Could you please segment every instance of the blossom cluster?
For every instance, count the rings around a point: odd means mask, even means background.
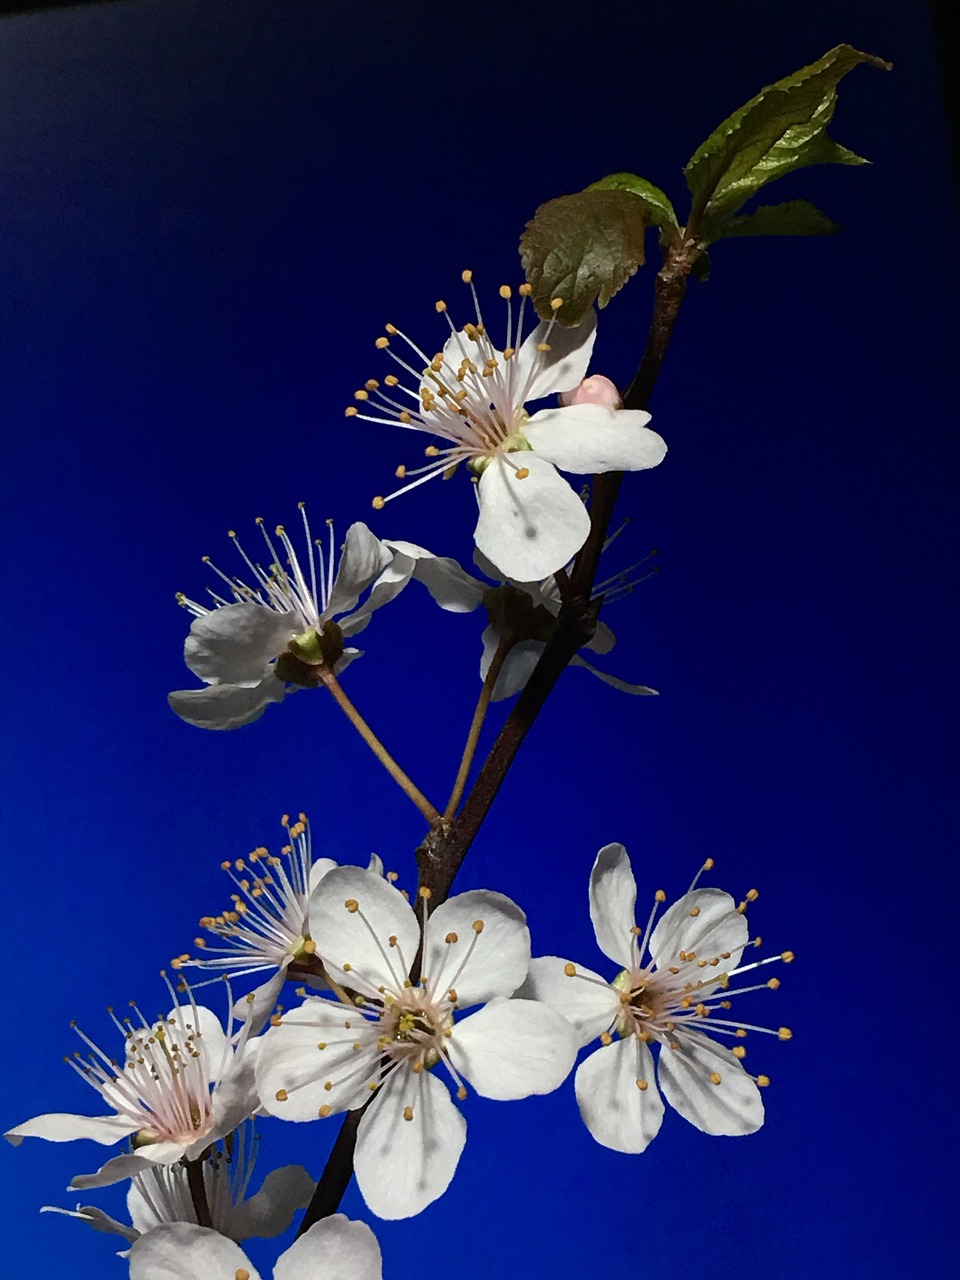
[[[376,855],[362,868],[315,853],[309,822],[284,818],[284,844],[276,854],[263,847],[222,864],[232,883],[228,907],[201,918],[194,946],[171,959],[165,1013],[109,1015],[124,1049],[112,1053],[76,1028],[85,1049],[68,1061],[101,1098],[103,1115],[44,1114],[11,1128],[7,1139],[88,1140],[122,1150],[69,1184],[78,1193],[127,1181],[128,1223],[93,1205],[56,1209],[122,1240],[133,1280],[259,1275],[241,1247],[250,1237],[279,1235],[315,1199],[315,1178],[299,1165],[272,1169],[250,1195],[260,1124],[320,1122],[351,1111],[356,1122],[355,1175],[366,1206],[377,1219],[411,1218],[443,1195],[461,1160],[468,1128],[462,1105],[471,1094],[494,1101],[522,1099],[560,1089],[586,1046],[600,1042],[576,1067],[574,1093],[583,1121],[597,1143],[621,1152],[641,1153],[661,1128],[665,1101],[706,1135],[744,1136],[762,1125],[764,1075],[747,1071],[743,1041],[751,1033],[789,1038],[789,1031],[733,1018],[733,997],[778,987],[780,979],[756,980],[767,964],[793,960],[790,952],[754,958],[746,915],[754,890],[738,901],[723,891],[694,883],[670,908],[661,890],[637,922],[637,886],[623,845],[602,847],[590,875],[588,900],[599,951],[615,969],[605,975],[567,957],[533,953],[525,913],[510,898],[489,889],[439,897],[424,883],[407,895]],[[405,483],[373,508],[463,466],[475,484],[475,573],[414,543],[379,537],[363,522],[351,523],[339,548],[332,524],[318,540],[300,503],[300,535],[257,521],[262,549],[252,554],[230,533],[244,570],[238,577],[210,565],[219,583],[204,602],[178,597],[192,618],[183,657],[202,687],[170,692],[169,705],[184,722],[211,730],[239,729],[298,689],[326,689],[438,833],[451,821],[462,787],[441,816],[384,750],[339,683],[361,652],[351,642],[414,581],[446,612],[487,615],[477,636],[481,685],[477,729],[489,703],[514,697],[527,685],[556,630],[577,556],[592,530],[590,506],[559,472],[588,475],[654,468],[667,450],[645,411],[623,408],[613,384],[587,370],[596,337],[596,316],[568,329],[557,321],[561,302],[524,337],[531,287],[500,289],[509,311],[502,349],[489,336],[469,271],[475,317],[459,330],[438,301],[450,333],[433,357],[391,324],[376,344],[397,369],[359,389],[347,417],[430,434],[426,466],[396,472]],[[335,1214],[308,1222],[276,1263],[276,1280],[371,1280],[382,1272],[379,1249],[370,1227]],[[646,557],[592,587],[593,622],[580,647],[603,656],[615,645],[613,631],[595,616],[600,605],[628,593],[650,570]],[[656,692],[598,669],[579,653],[571,659],[617,689],[637,695]],[[229,993],[224,1021],[197,997],[212,982]],[[286,983],[295,984],[298,1004],[279,1003]],[[560,401],[531,413],[527,405],[550,394]]]

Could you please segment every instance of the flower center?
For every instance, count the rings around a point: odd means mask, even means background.
[[[453,1022],[449,1004],[433,1001],[424,988],[413,988],[386,1005],[380,1019],[381,1034],[378,1038],[378,1048],[395,1062],[406,1064],[416,1071],[434,1066],[441,1058],[445,1039],[449,1037]]]
[[[656,1026],[664,1012],[664,995],[658,988],[655,975],[644,969],[623,970],[614,980],[612,985],[620,994],[620,1008],[615,1025],[617,1033],[622,1037],[635,1035],[642,1039],[648,1039],[650,1029]]]

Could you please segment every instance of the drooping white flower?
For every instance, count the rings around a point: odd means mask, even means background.
[[[404,1218],[418,1213],[447,1189],[465,1142],[466,1122],[432,1067],[443,1064],[463,1099],[466,1080],[483,1098],[512,1099],[553,1091],[569,1073],[576,1051],[574,1034],[562,1016],[534,1000],[509,998],[527,975],[530,942],[523,914],[512,901],[494,892],[472,891],[450,898],[428,918],[423,898],[423,977],[415,986],[407,978],[421,943],[421,926],[408,902],[390,883],[367,871],[343,866],[329,873],[310,924],[327,972],[342,989],[343,1003],[312,997],[264,1035],[257,1082],[266,1108],[278,1117],[305,1122],[370,1103],[359,1125],[354,1166],[359,1186],[370,1209],[382,1218]],[[478,1004],[483,1007],[459,1020],[459,1010]]]
[[[308,1205],[316,1184],[302,1165],[291,1165],[269,1171],[258,1192],[247,1198],[256,1158],[258,1140],[251,1121],[215,1145],[205,1158],[202,1167],[206,1200],[214,1230],[238,1243],[252,1237],[269,1237],[281,1234],[291,1225],[294,1213]],[[175,1223],[196,1223],[196,1212],[184,1164],[152,1166],[133,1178],[126,1196],[130,1224],[120,1222],[93,1205],[73,1210],[45,1206],[43,1211],[60,1213],[87,1223],[96,1230],[121,1236],[130,1244],[160,1225]]]
[[[754,1132],[763,1122],[764,1110],[758,1087],[770,1083],[765,1075],[752,1076],[743,1067],[747,1032],[767,1033],[789,1040],[791,1033],[733,1020],[728,1015],[732,996],[779,986],[779,979],[733,987],[730,982],[775,961],[792,961],[792,952],[742,964],[743,950],[751,944],[744,912],[757,893],[753,889],[739,905],[724,891],[693,886],[656,921],[658,907],[666,898],[660,889],[644,928],[635,924],[636,884],[625,848],[615,843],[599,851],[590,879],[590,909],[599,949],[622,969],[613,981],[558,957],[536,958],[522,992],[552,1005],[569,1019],[584,1046],[599,1035],[602,1045],[576,1070],[576,1094],[583,1119],[594,1138],[604,1146],[627,1153],[642,1152],[660,1129],[664,1108],[654,1077],[652,1043],[660,1046],[656,1073],[663,1096],[686,1119],[707,1134],[732,1136]],[[717,1041],[719,1037],[734,1041],[732,1050]]]
[[[130,1280],[261,1280],[260,1273],[238,1245],[217,1232],[201,1227],[180,1223],[157,1227],[140,1238],[130,1251]],[[336,1214],[314,1224],[278,1258],[273,1274],[274,1280],[382,1280],[382,1262],[380,1250],[373,1232],[363,1223],[348,1220],[344,1215]]]
[[[132,1177],[155,1165],[170,1165],[183,1158],[197,1160],[210,1145],[233,1130],[260,1107],[253,1074],[260,1041],[249,1041],[247,1027],[232,1044],[232,1022],[225,1033],[215,1014],[196,1003],[185,983],[179,984],[189,997],[184,1005],[167,981],[175,1005],[169,1015],[151,1024],[133,1004],[136,1019],[111,1017],[126,1043],[123,1064],[117,1063],[82,1032],[78,1033],[91,1052],[85,1061],[78,1052],[68,1063],[98,1091],[113,1113],[96,1117],[59,1113],[40,1115],[5,1133],[14,1146],[27,1136],[59,1142],[88,1138],[107,1146],[132,1137],[133,1151],[113,1158],[94,1173],[73,1178],[71,1190],[108,1185]]]
[[[231,906],[216,916],[203,916],[198,923],[217,938],[216,946],[199,936],[194,941],[201,955],[182,954],[171,961],[173,968],[195,967],[214,971],[232,980],[242,975],[272,971],[267,981],[234,1004],[234,1017],[250,1022],[249,1033],[255,1035],[262,1029],[277,1000],[291,966],[296,966],[297,976],[309,985],[326,985],[323,980],[312,973],[316,950],[310,927],[310,906],[325,875],[339,864],[327,857],[313,858],[310,831],[305,813],[292,826],[287,815],[281,820],[290,840],[276,856],[261,847],[251,852],[247,858],[223,862],[220,867],[230,875],[236,887]],[[371,855],[369,870],[384,873],[379,856]]]
[[[532,674],[546,645],[546,640],[531,637],[514,644],[503,663],[495,684],[492,699],[496,701],[511,697],[524,687]],[[630,593],[638,583],[651,575],[652,571],[647,568],[649,556],[593,586],[592,598],[603,597],[605,605]],[[510,582],[512,586],[528,595],[535,608],[543,608],[545,624],[559,615],[561,607],[561,593],[554,576],[550,576],[538,582]],[[635,695],[656,696],[657,691],[645,685],[629,683],[598,668],[579,654],[575,654],[568,665],[584,668],[606,684],[623,692]],[[480,679],[485,680],[501,641],[501,633],[492,621],[485,629],[482,636],[483,650],[480,666]],[[581,647],[601,655],[609,653],[616,643],[615,634],[603,620],[597,620],[595,634]],[[479,568],[490,577],[504,579],[496,567],[478,553],[475,557]],[[622,530],[623,526],[606,540],[604,549],[612,543]]]
[[[269,704],[285,698],[288,673],[276,664],[281,655],[300,665],[303,683],[310,683],[310,665],[328,660],[337,676],[363,651],[342,643],[364,630],[376,610],[395,598],[411,579],[420,560],[437,561],[432,573],[424,568],[419,575],[441,606],[445,608],[443,564],[426,549],[405,543],[392,550],[359,521],[349,527],[338,564],[332,524],[327,551],[312,537],[304,506],[299,505],[308,552],[302,564],[286,529],[278,525],[274,539],[258,519],[268,556],[266,568],[247,555],[233,531],[230,535],[247,566],[253,586],[213,568],[225,585],[226,595],[211,591],[210,607],[180,595],[177,600],[195,617],[183,649],[187,666],[208,687],[171,692],[167,701],[180,718],[199,727],[226,730],[256,721]]]
[[[447,442],[446,447],[428,446],[428,465],[412,470],[398,468],[398,478],[412,477],[400,490],[374,500],[375,508],[464,462],[478,479],[479,516],[475,532],[476,546],[512,579],[537,581],[568,563],[586,540],[590,523],[581,501],[556,468],[579,474],[648,469],[661,462],[667,449],[661,437],[646,427],[651,415],[639,410],[616,410],[604,403],[580,403],[527,412],[526,403],[576,387],[584,377],[595,340],[596,317],[593,312],[576,328],[562,328],[555,316],[562,302],[555,300],[554,315],[523,339],[523,323],[530,285],[520,285],[518,314],[514,325],[512,290],[504,285],[499,292],[508,304],[505,345],[499,350],[484,325],[470,271],[462,273],[473,294],[477,320],[457,331],[442,301],[435,305],[447,320],[451,332],[442,351],[432,358],[392,324],[377,342],[414,382],[408,386],[392,373],[381,382],[372,378],[355,396],[361,405],[348,408],[347,415],[423,432]],[[398,355],[390,344],[394,336],[408,345],[411,356]]]

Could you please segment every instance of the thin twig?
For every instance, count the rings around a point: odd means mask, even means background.
[[[506,657],[513,646],[510,640],[503,638],[496,649],[479,695],[461,759],[455,783],[443,816],[445,820],[452,820],[460,802],[495,686]]]
[[[209,1228],[213,1228],[213,1223],[207,1197],[204,1175],[204,1158],[196,1160],[185,1160],[188,1185],[198,1226]]]

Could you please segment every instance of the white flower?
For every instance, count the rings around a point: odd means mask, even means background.
[[[455,1082],[459,1098],[466,1097],[465,1079],[483,1098],[512,1099],[553,1091],[569,1073],[576,1051],[574,1032],[560,1015],[533,1000],[508,999],[524,979],[529,963],[529,935],[522,911],[506,897],[486,891],[470,891],[443,902],[428,919],[423,898],[423,979],[414,986],[407,978],[421,943],[421,926],[406,899],[384,879],[361,869],[344,867],[330,872],[311,922],[317,946],[331,980],[348,989],[341,1003],[314,997],[282,1017],[282,1023],[263,1037],[258,1084],[267,1110],[280,1117],[304,1122],[370,1103],[359,1125],[354,1167],[360,1189],[370,1209],[382,1218],[404,1218],[418,1213],[447,1189],[465,1142],[466,1123],[446,1088],[430,1069],[441,1063]],[[485,1007],[457,1021],[458,1010],[478,1004]]]
[[[252,1237],[278,1236],[291,1225],[294,1212],[308,1205],[316,1184],[303,1166],[287,1166],[269,1171],[258,1193],[246,1198],[256,1159],[257,1141],[251,1121],[214,1147],[204,1160],[203,1173],[206,1198],[214,1230],[238,1243]],[[134,1177],[126,1194],[130,1225],[118,1221],[95,1206],[84,1206],[75,1211],[46,1206],[43,1211],[60,1213],[78,1219],[103,1232],[120,1235],[130,1244],[159,1225],[174,1223],[196,1223],[196,1214],[185,1165],[179,1163],[167,1166],[155,1165]]]
[[[38,1137],[58,1143],[87,1137],[106,1146],[133,1137],[133,1151],[110,1159],[98,1172],[73,1178],[71,1190],[105,1186],[136,1175],[154,1165],[170,1165],[183,1158],[196,1161],[212,1143],[233,1130],[259,1108],[253,1072],[260,1041],[248,1043],[246,1028],[234,1046],[231,1041],[232,1025],[225,1033],[213,1012],[196,1004],[188,988],[189,1003],[182,1005],[168,982],[175,1005],[168,1017],[150,1024],[133,1004],[138,1024],[129,1017],[122,1022],[111,1012],[114,1023],[125,1040],[125,1059],[121,1067],[78,1029],[81,1038],[91,1051],[85,1062],[78,1053],[67,1062],[99,1092],[114,1114],[96,1117],[59,1113],[37,1116],[4,1135],[16,1146],[25,1137]]]
[[[658,1080],[666,1100],[687,1120],[708,1134],[733,1136],[754,1132],[763,1123],[764,1111],[758,1087],[769,1083],[766,1075],[750,1076],[741,1063],[746,1051],[742,1041],[750,1030],[791,1038],[788,1028],[774,1030],[732,1020],[727,1015],[732,995],[779,986],[779,979],[731,989],[730,981],[774,961],[792,961],[791,952],[743,965],[741,955],[750,941],[744,911],[757,894],[753,889],[739,905],[718,889],[691,889],[668,909],[654,927],[657,910],[666,896],[659,890],[644,929],[635,924],[636,885],[625,848],[615,843],[599,851],[590,879],[590,910],[599,949],[622,970],[611,983],[588,969],[556,957],[535,958],[523,991],[565,1013],[584,1045],[599,1035],[602,1045],[578,1067],[575,1092],[583,1118],[594,1139],[606,1147],[627,1153],[642,1152],[659,1130],[664,1109],[653,1075],[652,1043],[659,1044]],[[727,1037],[737,1041],[732,1051],[711,1037]]]
[[[206,1228],[181,1223],[158,1227],[137,1240],[130,1253],[130,1280],[261,1280],[260,1273],[236,1243]],[[364,1224],[337,1214],[316,1223],[278,1258],[273,1274],[275,1280],[381,1280],[382,1266],[380,1250],[372,1231]]]
[[[524,687],[532,674],[546,645],[545,639],[527,638],[512,645],[495,683],[492,701],[510,698]],[[524,592],[531,600],[535,608],[543,607],[545,624],[560,613],[561,594],[554,576],[550,576],[538,582],[510,582],[513,587]],[[644,568],[650,557],[646,557],[602,582],[595,584],[592,595],[594,599],[602,596],[606,605],[631,592],[636,584],[652,574],[648,571],[637,578],[636,571]],[[585,668],[603,682],[621,691],[635,695],[656,695],[657,691],[645,685],[629,683],[599,669],[578,654],[570,660],[570,665]],[[492,622],[482,634],[483,650],[480,667],[480,679],[485,680],[500,643],[501,634]],[[605,622],[598,619],[594,635],[581,647],[601,655],[610,653],[616,642],[614,633]],[[503,578],[496,566],[477,553],[475,558],[482,571],[492,578]],[[604,550],[618,536],[623,525],[605,543]]]
[[[435,305],[446,317],[451,333],[442,351],[432,358],[391,324],[377,342],[415,382],[407,387],[392,373],[381,384],[373,378],[356,395],[364,410],[347,408],[347,415],[421,431],[448,442],[447,448],[427,447],[428,465],[414,470],[398,469],[398,478],[415,477],[400,489],[374,501],[375,508],[465,461],[478,479],[479,517],[475,532],[476,546],[511,578],[526,581],[541,579],[566,564],[585,542],[590,522],[582,502],[556,469],[582,474],[645,469],[659,464],[667,450],[662,438],[645,427],[651,415],[639,410],[616,410],[604,404],[586,403],[544,409],[529,415],[525,403],[576,387],[584,377],[595,340],[596,317],[593,311],[577,328],[563,328],[553,315],[522,340],[523,322],[530,286],[521,284],[518,314],[514,327],[512,292],[506,285],[499,291],[508,304],[505,347],[498,350],[484,326],[470,272],[464,272],[476,309],[476,319],[458,332],[441,301]],[[394,352],[389,343],[394,335],[409,345],[413,363]]]
[[[268,1020],[292,965],[297,969],[296,976],[311,985],[326,985],[321,975],[312,973],[316,949],[310,930],[310,906],[325,875],[339,864],[326,856],[313,860],[309,826],[304,813],[291,825],[287,815],[281,820],[290,840],[276,856],[261,847],[251,852],[246,859],[222,862],[221,866],[232,878],[237,890],[232,896],[232,906],[216,916],[203,916],[198,923],[216,937],[221,945],[211,946],[203,936],[194,940],[203,958],[183,953],[170,963],[177,970],[190,966],[215,971],[232,980],[240,975],[275,970],[268,980],[234,1005],[234,1016],[250,1023],[249,1034],[256,1035]],[[371,855],[369,870],[384,873],[379,856]]]
[[[186,665],[208,686],[202,689],[173,691],[167,698],[173,710],[186,722],[209,729],[231,729],[256,721],[270,703],[283,700],[287,689],[287,673],[275,665],[281,655],[300,666],[303,683],[310,683],[310,665],[328,660],[338,676],[362,651],[342,643],[365,629],[374,611],[395,598],[411,579],[420,561],[438,560],[422,548],[404,542],[392,550],[359,521],[349,527],[338,565],[332,525],[327,553],[312,537],[304,506],[299,504],[308,551],[302,565],[283,525],[275,530],[287,565],[261,519],[257,521],[270,558],[265,568],[248,556],[231,530],[230,536],[248,567],[253,587],[212,567],[226,585],[228,597],[211,592],[212,608],[180,595],[178,600],[194,617],[184,650]],[[443,608],[443,563],[439,562],[432,572],[422,567],[419,575]]]

